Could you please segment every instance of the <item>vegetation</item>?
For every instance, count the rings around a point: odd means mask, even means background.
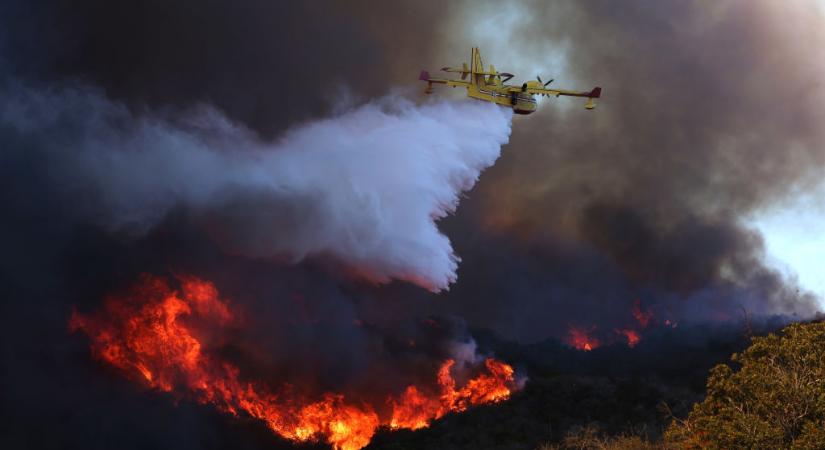
[[[708,380],[706,400],[696,404],[686,420],[675,420],[665,434],[666,441],[677,444],[682,448],[720,449],[741,448],[778,449],[782,448],[801,449],[825,449],[825,322],[790,325],[777,334],[754,338],[751,346],[742,353],[733,355],[732,360],[738,370],[724,364],[714,367]]]
[[[697,403],[685,420],[674,418],[662,441],[652,442],[639,435],[625,434],[610,437],[601,434],[597,427],[591,426],[576,429],[565,437],[561,443],[541,445],[537,450],[618,450],[723,449],[793,449],[820,450],[825,448],[825,322],[790,325],[777,334],[754,338],[751,346],[741,353],[732,355],[733,366],[721,364],[713,368],[707,383],[707,395],[704,401]]]
[[[563,440],[561,444],[546,444],[541,446],[536,450],[651,450],[670,449],[664,444],[649,441],[642,436],[631,434],[622,434],[617,436],[609,437],[602,435],[597,427],[590,425],[585,427],[574,430]]]
[[[413,432],[380,432],[367,449],[402,450],[422,448],[492,450],[632,450],[825,449],[825,322],[790,325],[778,332],[746,340],[738,331],[738,341],[730,337],[700,345],[682,334],[664,344],[649,340],[636,349],[604,348],[584,353],[542,346],[509,358],[528,362],[531,378],[524,390],[507,402],[475,408],[461,414],[448,415],[427,428]],[[669,404],[673,409],[664,415],[657,405]],[[496,354],[505,354],[500,347]]]

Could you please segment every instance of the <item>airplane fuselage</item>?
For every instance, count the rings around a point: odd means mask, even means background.
[[[525,93],[509,92],[498,90],[496,85],[485,85],[472,85],[467,87],[467,93],[469,97],[498,104],[503,106],[512,108],[514,113],[525,115],[536,111],[537,107],[537,102],[533,95]]]
[[[537,75],[536,80],[529,80],[520,85],[509,85],[505,83],[515,76],[509,73],[496,71],[494,66],[490,65],[489,70],[485,70],[477,47],[471,50],[471,62],[469,66],[463,62],[461,68],[443,67],[442,71],[462,74],[460,80],[434,77],[430,76],[429,72],[422,70],[419,79],[428,83],[425,93],[433,93],[433,84],[443,84],[453,87],[465,87],[468,97],[511,108],[517,114],[530,114],[537,110],[537,102],[534,95],[549,96],[567,96],[587,98],[586,109],[594,109],[596,99],[601,97],[601,87],[596,87],[589,91],[574,91],[551,88],[547,88],[552,79],[545,83]]]

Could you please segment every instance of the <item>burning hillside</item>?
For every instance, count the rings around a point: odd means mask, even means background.
[[[642,310],[640,299],[634,299],[630,313],[634,321],[623,328],[614,328],[613,333],[601,338],[597,325],[586,327],[572,325],[568,327],[567,344],[575,349],[583,351],[590,351],[602,346],[605,342],[612,343],[618,340],[625,343],[628,347],[632,348],[639,344],[645,331],[655,325],[675,328],[677,324],[669,319],[665,319],[660,323],[655,319],[654,312],[649,309]]]
[[[220,356],[218,349],[225,344],[227,330],[241,320],[228,302],[221,298],[212,283],[190,276],[179,276],[180,289],[174,289],[163,279],[146,275],[134,289],[125,295],[108,297],[101,312],[88,315],[74,312],[69,323],[70,331],[82,331],[90,337],[93,354],[101,360],[116,367],[128,377],[153,389],[214,406],[232,415],[244,414],[262,420],[276,433],[288,439],[299,441],[322,439],[338,450],[357,450],[367,445],[378,427],[385,426],[394,429],[419,429],[447,413],[462,411],[473,405],[496,402],[507,399],[516,387],[513,368],[507,364],[491,358],[485,359],[480,367],[456,368],[456,361],[450,358],[442,362],[431,386],[408,386],[398,395],[369,392],[362,398],[331,392],[309,394],[306,386],[281,385],[275,380],[250,380],[245,378],[237,366]],[[456,372],[473,375],[459,383]],[[375,398],[384,399],[374,405]]]
[[[570,429],[595,421],[608,434],[638,426],[654,433],[665,425],[657,407],[666,402],[681,419],[703,395],[710,367],[746,347],[748,334],[816,317],[825,295],[815,284],[825,219],[819,206],[825,196],[825,59],[815,57],[825,45],[823,1],[605,2],[483,0],[444,5],[419,1],[201,1],[8,0],[0,3],[0,263],[2,338],[0,448],[105,450],[311,448],[522,450],[563,440]],[[603,86],[605,95],[596,111],[549,100],[527,116],[512,116],[513,108],[465,98],[462,87],[425,97],[418,70],[456,63],[450,79],[511,84],[517,105],[530,89]],[[473,47],[485,55],[484,75],[463,70]],[[764,216],[805,210],[765,228]]]

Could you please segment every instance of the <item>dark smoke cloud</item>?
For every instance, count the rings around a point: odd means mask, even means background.
[[[453,216],[438,223],[463,260],[451,292],[437,296],[403,282],[379,287],[351,281],[322,260],[292,266],[227,254],[181,205],[172,205],[138,238],[80,221],[108,185],[82,195],[66,195],[88,179],[53,171],[55,153],[38,151],[38,143],[82,141],[78,127],[60,122],[31,140],[0,123],[0,224],[3,363],[2,382],[4,448],[160,448],[253,448],[274,445],[272,434],[253,423],[240,424],[192,405],[170,407],[171,399],[142,392],[89,359],[87,340],[67,335],[66,322],[72,308],[94,311],[106,294],[129,286],[144,272],[187,271],[214,281],[227,297],[241,303],[257,321],[239,337],[231,358],[256,376],[311,381],[320,388],[357,389],[381,382],[398,388],[421,374],[436,359],[473,346],[467,329],[487,328],[520,342],[565,336],[568,325],[597,325],[601,334],[632,323],[631,304],[636,298],[660,320],[697,321],[737,320],[743,312],[804,318],[815,310],[813,299],[764,263],[762,238],[741,224],[741,217],[816,179],[825,150],[820,54],[823,40],[813,9],[766,2],[501,2],[437,5],[424,2],[191,2],[9,1],[0,6],[0,64],[6,89],[24,86],[52,94],[68,85],[96,86],[111,104],[126,105],[121,117],[160,117],[172,126],[187,130],[186,112],[207,103],[250,130],[251,139],[272,139],[297,123],[323,118],[343,103],[360,103],[412,82],[418,70],[461,62],[472,44],[481,45],[487,63],[517,55],[524,59],[550,60],[547,48],[565,48],[565,72],[553,74],[564,87],[604,87],[604,98],[595,112],[565,106],[566,99],[545,101],[537,114],[515,120],[513,137],[496,166],[487,171]],[[512,53],[504,57],[467,37],[479,12],[517,11],[514,22],[493,22],[483,35]],[[94,129],[120,130],[135,126],[129,119]],[[69,147],[56,153],[71,160]],[[233,209],[217,208],[225,219]]]
[[[565,40],[571,73],[576,79],[603,84],[607,96],[598,115],[557,114],[555,108],[545,108],[530,119],[530,125],[519,127],[513,146],[529,148],[530,157],[511,158],[528,184],[557,203],[577,205],[592,199],[625,203],[660,221],[678,221],[695,214],[739,214],[775,198],[791,185],[817,172],[823,156],[822,108],[821,62],[812,57],[820,43],[819,16],[813,5],[784,9],[778,21],[778,7],[769,2],[735,2],[697,3],[679,5],[613,4],[604,1],[582,6],[564,3],[534,9],[523,33],[525,48],[546,30],[547,40]],[[783,27],[777,23],[793,23],[794,27]]]
[[[822,61],[814,57],[822,43],[821,16],[812,3],[783,9],[770,2],[694,2],[675,5],[644,2],[564,2],[516,4],[472,4],[479,14],[468,13],[467,29],[489,13],[507,25],[506,17],[515,16],[506,46],[540,60],[553,46],[564,49],[566,73],[552,73],[561,87],[584,88],[604,86],[604,98],[592,115],[563,99],[543,103],[539,113],[514,121],[514,134],[500,161],[487,173],[475,194],[445,226],[464,258],[458,285],[443,308],[467,313],[506,334],[539,339],[549,334],[565,334],[567,322],[594,323],[608,331],[629,319],[630,305],[635,298],[665,314],[701,320],[742,317],[742,308],[755,315],[783,314],[808,316],[816,310],[816,300],[766,264],[762,238],[743,224],[745,215],[781,199],[792,190],[819,180],[825,150]],[[486,61],[495,62],[497,56],[486,52]]]
[[[142,233],[92,224],[86,219],[112,209],[100,200],[117,194],[117,186],[153,190],[164,177],[162,164],[147,172],[138,161],[126,162],[125,170],[96,170],[100,160],[82,158],[130,148],[143,156],[166,152],[176,162],[196,135],[199,145],[215,145],[234,122],[252,131],[233,135],[248,142],[269,141],[291,124],[326,116],[349,96],[359,103],[389,92],[391,51],[407,48],[409,54],[427,55],[431,42],[421,38],[406,46],[381,37],[390,31],[409,32],[422,8],[410,7],[404,21],[392,9],[344,4],[293,4],[266,2],[239,6],[226,2],[152,3],[64,2],[4,2],[0,37],[4,118],[0,126],[0,198],[5,218],[0,222],[2,317],[2,439],[4,448],[268,448],[288,447],[257,423],[239,422],[192,405],[176,409],[173,399],[146,393],[90,359],[86,339],[66,333],[70,310],[94,311],[107,294],[127,288],[143,273],[191,272],[212,280],[254,319],[226,352],[248,373],[275,380],[307,382],[309,390],[365,391],[364,386],[393,390],[414,378],[425,378],[433,363],[452,353],[454,343],[471,342],[459,319],[440,335],[413,316],[404,322],[357,325],[354,294],[342,291],[343,276],[309,262],[292,268],[279,261],[253,261],[220,249],[184,206],[162,194],[138,195],[116,207],[118,219],[138,226]],[[124,210],[147,211],[140,203],[147,200],[167,205],[147,220],[122,214]],[[189,187],[211,183],[199,162],[190,160]],[[234,210],[220,207],[200,217],[227,217]],[[228,121],[201,108],[209,104],[229,115]],[[206,111],[207,131],[189,111]],[[290,208],[283,208],[284,221],[302,221]],[[419,348],[409,350],[409,339],[415,339]],[[439,199],[449,209],[450,198]],[[42,434],[44,423],[53,431]],[[185,170],[166,180],[179,179]]]
[[[73,78],[102,87],[110,97],[135,107],[187,109],[194,104],[209,103],[263,134],[274,135],[292,124],[325,114],[342,101],[362,101],[385,93],[395,84],[400,54],[425,61],[434,48],[428,32],[421,31],[439,26],[439,8],[410,1],[392,5],[376,5],[371,2],[278,2],[255,0],[240,5],[224,1],[156,1],[116,3],[97,0],[68,1],[52,0],[30,2],[13,0],[3,5],[4,35],[0,41],[5,59],[16,75],[46,82]],[[402,76],[405,81],[416,78],[405,70]]]

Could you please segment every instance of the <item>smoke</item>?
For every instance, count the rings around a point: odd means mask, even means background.
[[[143,235],[175,208],[183,208],[226,252],[257,258],[285,260],[294,264],[310,257],[329,256],[343,264],[351,273],[381,284],[393,278],[414,282],[434,292],[447,288],[455,280],[458,260],[447,237],[438,230],[435,222],[456,210],[460,194],[471,189],[482,171],[495,162],[510,133],[511,111],[481,102],[438,102],[416,105],[399,97],[387,97],[328,119],[315,121],[293,129],[275,142],[265,142],[248,129],[232,122],[213,108],[204,107],[182,118],[168,119],[152,114],[135,114],[91,89],[78,88],[44,92],[19,88],[6,91],[0,99],[0,119],[9,133],[34,145],[54,184],[61,187],[63,201],[75,205],[80,218],[117,232]]]
[[[463,315],[472,323],[524,341],[545,339],[549,334],[563,335],[570,324],[587,327],[594,324],[608,333],[628,319],[635,298],[662,316],[698,322],[741,319],[743,309],[756,316],[811,317],[818,308],[815,296],[767,262],[763,237],[743,220],[756,211],[786,199],[788,193],[804,191],[821,180],[825,146],[822,72],[825,68],[821,58],[810,58],[825,45],[821,14],[811,2],[797,2],[785,8],[768,1],[664,4],[635,1],[618,4],[602,1],[584,3],[562,0],[553,2],[473,2],[464,15],[451,17],[453,27],[464,31],[446,44],[445,63],[466,61],[465,47],[480,45],[484,61],[527,80],[539,74],[561,88],[586,89],[600,84],[605,96],[591,115],[581,110],[579,103],[558,99],[546,100],[535,114],[516,120],[508,149],[456,215],[442,225],[463,257],[462,280],[438,307],[440,311]],[[497,33],[485,32],[484,21],[495,21]]]
[[[680,333],[693,323],[734,321],[746,315],[806,318],[817,310],[813,296],[766,264],[763,238],[742,220],[819,181],[825,154],[822,75],[822,14],[805,1],[779,5],[766,0],[671,3],[590,1],[427,3],[324,2],[314,3],[200,1],[117,3],[94,0],[10,1],[0,4],[0,71],[17,80],[0,89],[0,248],[0,292],[3,296],[3,394],[14,417],[3,421],[14,447],[110,447],[109,441],[147,447],[239,446],[247,432],[212,431],[215,421],[122,387],[88,357],[88,340],[65,336],[72,305],[82,312],[97,311],[105,295],[132,285],[141,273],[186,272],[209,280],[253,318],[228,354],[250,376],[349,391],[424,381],[436,358],[476,359],[470,329],[485,355],[484,329],[523,343],[565,337],[572,325],[590,330],[606,344],[634,324],[633,305],[654,313],[648,333],[670,319]],[[562,89],[604,88],[604,98],[592,113],[569,99],[544,99],[536,114],[516,118],[511,137],[504,112],[476,103],[413,104],[395,97],[365,102],[414,83],[419,70],[466,62],[470,46],[480,46],[485,63],[515,74],[514,83],[540,75]],[[364,106],[334,113],[340,91]],[[372,284],[400,278],[442,293],[435,295],[408,283]],[[658,365],[665,350],[638,358]],[[463,194],[493,161],[469,196]],[[497,160],[500,145],[509,140],[506,152]],[[637,352],[654,337],[644,334]],[[38,433],[44,422],[55,432]],[[372,283],[350,283],[352,275]]]

